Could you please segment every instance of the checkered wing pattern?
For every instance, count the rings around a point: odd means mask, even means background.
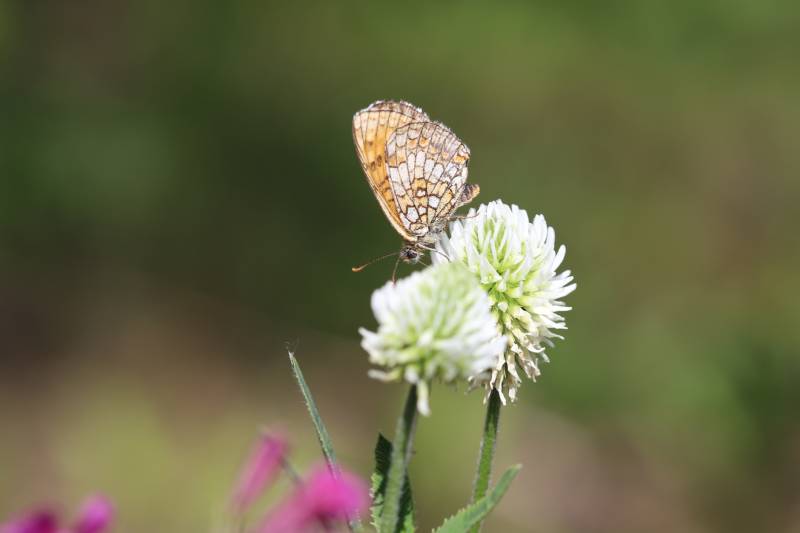
[[[399,220],[405,229],[418,240],[435,228],[442,227],[455,209],[474,198],[480,189],[475,185],[467,186],[468,165],[470,150],[450,129],[438,122],[420,121],[398,127],[389,137],[386,146],[386,159],[388,171],[388,180],[395,199]]]
[[[378,101],[353,115],[353,138],[361,165],[370,186],[386,216],[401,236],[409,242],[417,238],[403,222],[392,185],[390,184],[386,158],[387,141],[398,128],[406,126],[411,123],[426,122],[430,120],[427,114],[419,108],[407,102],[401,101]]]

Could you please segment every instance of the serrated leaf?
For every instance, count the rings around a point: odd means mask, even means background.
[[[378,529],[383,507],[388,472],[390,465],[393,446],[391,442],[379,433],[375,448],[375,469],[371,477],[371,489],[372,501],[371,512],[372,524]],[[396,533],[414,533],[415,529],[414,518],[414,506],[409,477],[406,475],[402,490],[400,510],[401,522]]]
[[[467,506],[454,515],[449,518],[438,528],[434,530],[434,533],[466,533],[470,528],[479,523],[485,518],[500,501],[521,468],[521,464],[510,467],[503,475],[495,486],[487,495],[476,502]]]
[[[389,468],[392,446],[391,442],[379,433],[374,452],[375,460],[375,467],[371,477],[371,487],[372,505],[370,510],[373,525],[377,528],[380,521],[380,517],[383,505],[386,477]]]

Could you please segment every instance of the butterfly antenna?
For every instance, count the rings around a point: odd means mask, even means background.
[[[353,267],[351,268],[352,272],[359,272],[368,266],[374,263],[384,259],[395,255],[399,255],[399,252],[393,252],[375,258],[359,266]],[[398,259],[399,261],[399,256]]]

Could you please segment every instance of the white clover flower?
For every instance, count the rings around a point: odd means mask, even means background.
[[[361,327],[362,346],[369,354],[371,364],[384,366],[386,370],[371,370],[369,376],[386,381],[404,380],[418,387],[418,411],[427,416],[430,412],[428,401],[430,382],[435,379],[450,383],[483,375],[486,380],[508,342],[498,334],[498,326],[491,312],[489,298],[474,276],[460,263],[433,266],[394,283],[390,282],[373,293],[371,301],[372,308],[378,322],[378,330],[374,333]]]
[[[569,271],[556,272],[564,257],[566,249],[563,245],[555,251],[555,234],[542,215],[536,215],[531,223],[526,211],[497,200],[469,212],[465,219],[451,222],[449,238],[444,234],[437,243],[438,253],[432,254],[434,263],[451,261],[464,263],[474,273],[489,296],[501,333],[507,336],[508,346],[503,356],[497,360],[489,380],[484,382],[488,389],[497,389],[504,404],[506,392],[513,402],[521,383],[518,366],[533,380],[540,374],[538,358],[548,361],[545,351],[546,346],[553,347],[552,338],[562,338],[555,330],[567,329],[563,317],[558,313],[572,309],[559,300],[577,288]]]

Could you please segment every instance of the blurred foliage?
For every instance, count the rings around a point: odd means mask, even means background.
[[[488,526],[491,531],[793,531],[800,527],[800,329],[796,202],[800,196],[800,7],[789,1],[651,0],[427,3],[139,1],[0,1],[0,432],[0,517],[36,501],[76,498],[94,488],[112,493],[121,509],[121,531],[200,531],[209,524],[258,423],[283,424],[292,431],[305,465],[316,460],[313,435],[289,377],[282,341],[300,339],[299,357],[342,458],[367,475],[376,430],[390,431],[403,391],[369,382],[355,328],[372,324],[368,295],[390,276],[388,261],[354,276],[348,267],[400,246],[362,178],[350,137],[350,115],[378,98],[406,98],[454,129],[472,148],[471,179],[482,187],[481,201],[500,198],[546,216],[569,251],[565,263],[577,276],[567,339],[557,345],[539,383],[523,388],[521,404],[504,412],[498,469],[518,461],[527,465]],[[463,504],[468,494],[482,416],[479,396],[436,390],[433,419],[421,421],[417,465],[437,466],[412,472],[423,524],[431,526]],[[455,450],[437,448],[445,431],[470,444]]]

